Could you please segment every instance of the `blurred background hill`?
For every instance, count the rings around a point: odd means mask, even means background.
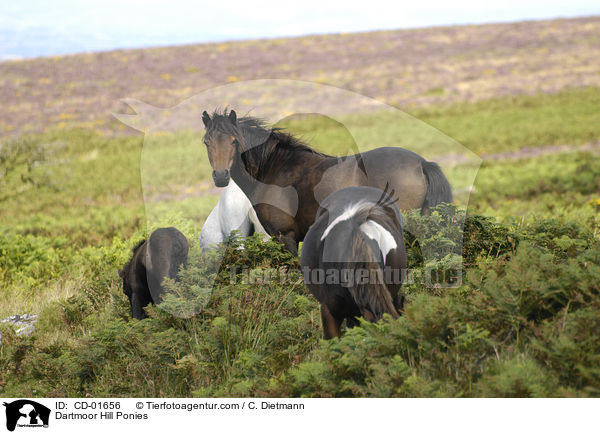
[[[142,49],[120,50],[0,62],[0,135],[13,135],[25,132],[40,132],[50,128],[75,125],[111,133],[122,131],[125,127],[113,119],[110,113],[124,110],[120,98],[131,97],[162,107],[172,106],[197,93],[217,85],[260,78],[282,78],[312,81],[331,85],[360,93],[410,111],[411,107],[467,102],[520,94],[553,93],[566,89],[600,85],[600,17],[480,25],[457,26],[240,41]],[[260,101],[247,99],[239,110],[260,110]],[[349,113],[357,108],[347,107]]]

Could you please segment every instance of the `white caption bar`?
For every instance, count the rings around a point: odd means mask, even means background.
[[[10,431],[21,434],[72,433],[108,433],[159,432],[169,434],[180,428],[190,432],[215,432],[257,432],[264,433],[301,432],[310,434],[324,432],[380,432],[385,428],[395,433],[418,432],[502,433],[513,432],[586,432],[597,429],[596,413],[600,402],[596,399],[350,399],[206,398],[186,399],[154,398],[100,399],[51,399],[3,398],[2,424]]]

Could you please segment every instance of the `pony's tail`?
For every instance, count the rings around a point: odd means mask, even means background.
[[[352,257],[357,257],[363,260],[354,264],[354,275],[355,279],[348,289],[355,303],[358,307],[363,317],[370,321],[379,321],[385,312],[394,318],[398,318],[399,314],[394,305],[390,292],[385,283],[385,276],[380,252],[372,248],[366,240],[365,235],[359,231],[354,234],[351,247],[352,251]],[[356,270],[368,270],[368,275],[365,281],[355,281],[360,275]]]
[[[425,161],[422,164],[423,170],[427,183],[427,187],[425,199],[422,206],[421,213],[423,214],[427,213],[428,209],[442,203],[452,203],[453,199],[452,194],[451,187],[446,177],[437,163]]]

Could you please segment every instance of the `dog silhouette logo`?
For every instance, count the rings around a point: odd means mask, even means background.
[[[9,431],[14,431],[17,426],[22,427],[48,427],[50,414],[51,410],[43,405],[31,400],[17,400],[10,403],[2,403],[6,408],[6,426]]]

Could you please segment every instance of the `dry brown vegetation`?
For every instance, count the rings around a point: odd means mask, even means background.
[[[305,80],[328,84],[350,90],[402,107],[478,100],[517,94],[553,93],[566,88],[600,85],[600,17],[499,24],[432,28],[221,43],[72,55],[0,63],[0,135],[44,130],[52,126],[77,125],[112,133],[126,129],[109,114],[123,110],[120,98],[133,97],[161,107],[169,107],[201,91],[226,83],[261,78],[280,78]],[[260,101],[247,99],[239,109],[260,109]]]

